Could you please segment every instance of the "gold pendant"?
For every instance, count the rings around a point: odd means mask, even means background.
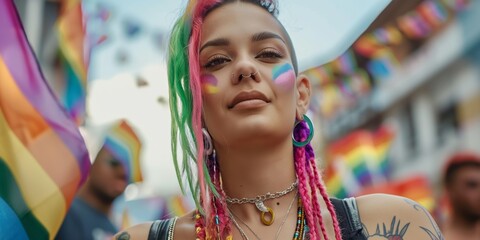
[[[273,224],[275,217],[275,215],[272,209],[268,207],[265,208],[267,208],[267,212],[261,212],[261,216],[260,218],[263,224],[267,226],[269,226]],[[266,214],[270,215],[270,217],[268,221],[266,217],[265,218]]]

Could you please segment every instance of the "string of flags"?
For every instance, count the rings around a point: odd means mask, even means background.
[[[321,115],[326,122],[335,121],[335,117],[344,112],[348,111],[363,99],[367,97],[372,93],[379,82],[384,81],[398,68],[405,57],[416,49],[411,47],[405,52],[405,48],[411,41],[424,41],[443,29],[456,14],[468,7],[469,0],[444,0],[440,1],[430,0],[425,0],[414,9],[384,26],[362,35],[343,55],[329,63],[315,68],[309,69],[304,72],[312,81],[315,91],[310,111],[314,113]]]

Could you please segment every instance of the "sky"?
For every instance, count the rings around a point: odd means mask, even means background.
[[[168,107],[168,91],[164,52],[167,34],[185,1],[161,0],[84,0],[84,9],[90,16],[87,20],[87,31],[91,33],[102,33],[108,36],[104,42],[93,48],[90,61],[87,109],[90,118],[86,124],[103,125],[120,118],[127,118],[140,134],[144,145],[141,163],[145,181],[138,189],[134,186],[130,187],[127,192],[132,197],[178,193],[179,189],[172,162],[170,150],[170,117]],[[371,0],[367,1],[349,0],[309,0],[301,1],[280,0],[280,19],[290,33],[299,61],[300,70],[305,70],[327,62],[343,53],[350,45],[368,26],[390,1],[386,0]],[[105,9],[109,16],[108,20],[102,22],[98,17],[102,12],[97,9]],[[138,86],[136,81],[140,78],[146,82],[146,86]]]

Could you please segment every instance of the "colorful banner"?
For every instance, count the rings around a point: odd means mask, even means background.
[[[327,120],[355,105],[359,100],[370,92],[371,86],[369,77],[366,72],[358,67],[354,56],[353,51],[348,51],[337,59],[327,64],[320,67],[309,69],[303,73],[309,77],[315,92],[310,110],[315,114],[319,114]]]
[[[61,224],[75,194],[88,175],[90,162],[85,145],[76,125],[65,112],[46,83],[32,50],[28,42],[13,1],[9,0],[2,0],[0,4],[0,65],[0,180],[0,239],[53,239]]]
[[[65,87],[61,94],[60,100],[63,105],[72,118],[76,121],[78,125],[82,125],[84,121],[86,109],[85,108],[88,59],[88,53],[85,41],[85,28],[83,22],[83,15],[82,11],[81,0],[63,0],[61,13],[57,23],[60,49],[64,67]]]

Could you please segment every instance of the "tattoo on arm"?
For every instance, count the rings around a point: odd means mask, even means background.
[[[397,221],[397,217],[394,215],[389,227],[385,223],[377,224],[376,228],[375,233],[371,234],[368,232],[367,228],[363,223],[363,234],[369,239],[377,239],[380,237],[387,239],[403,240],[405,235],[408,230],[410,223],[402,224],[400,220]],[[419,204],[409,199],[405,199],[405,202],[412,206],[416,211],[420,211],[428,217],[430,224],[432,228],[428,228],[424,226],[418,226],[426,233],[427,233],[431,240],[445,240],[439,228],[431,216],[426,209]],[[431,229],[433,228],[433,232]]]
[[[116,240],[130,240],[130,236],[128,232],[123,232],[119,234],[116,238]]]
[[[444,240],[444,238],[438,226],[433,219],[426,209],[419,204],[409,199],[405,199],[405,203],[406,202],[414,208],[415,210],[423,212],[428,218],[432,227],[433,227],[434,232],[433,232],[429,229],[422,226],[419,227],[426,232],[430,237],[433,240]]]
[[[396,216],[394,216],[388,229],[384,222],[382,225],[382,229],[380,228],[380,224],[377,224],[376,230],[374,234],[370,234],[367,229],[365,225],[363,225],[364,234],[367,238],[368,239],[377,239],[377,237],[383,237],[387,239],[390,239],[403,240],[403,237],[407,231],[409,227],[410,223],[407,223],[402,226],[401,222],[399,219],[397,223],[397,221]]]

